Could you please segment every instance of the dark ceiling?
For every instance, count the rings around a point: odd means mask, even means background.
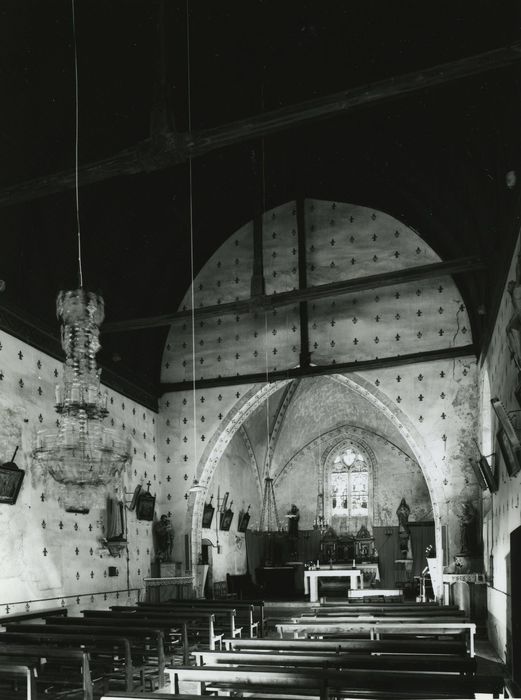
[[[390,212],[419,231],[444,259],[477,254],[488,262],[488,270],[459,280],[473,319],[475,340],[482,347],[519,220],[521,187],[506,188],[505,173],[511,169],[521,174],[521,62],[274,133],[264,138],[266,208],[301,195],[370,205]],[[217,2],[188,0],[190,18],[191,129],[203,130],[318,97],[507,46],[520,40],[520,9],[517,1],[426,2],[242,0]],[[79,82],[79,157],[82,164],[104,159],[149,137],[153,105],[163,96],[169,108],[167,120],[176,132],[188,132],[186,3],[169,0],[75,0]],[[183,163],[146,173],[108,178],[80,189],[85,286],[104,295],[108,321],[175,312],[190,282],[189,196],[188,167]],[[74,66],[71,0],[0,0],[0,163],[0,199],[4,188],[74,167]],[[7,284],[0,301],[57,333],[53,302],[59,289],[77,287],[74,192],[67,190],[2,207],[0,221],[1,239],[0,276]],[[244,141],[193,159],[195,272],[233,231],[253,217],[258,189],[259,141]],[[103,335],[102,365],[146,388],[156,389],[166,328]],[[485,318],[476,311],[484,304]]]

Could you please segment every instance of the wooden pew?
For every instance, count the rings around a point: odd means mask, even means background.
[[[469,644],[468,648],[470,656],[474,656],[474,639],[476,628],[475,623],[465,622],[405,622],[395,621],[341,622],[328,621],[324,623],[308,622],[301,621],[292,623],[282,623],[276,625],[277,631],[281,639],[286,634],[291,634],[297,639],[299,632],[308,635],[329,636],[333,635],[346,636],[357,634],[366,634],[372,638],[379,638],[381,634],[392,635],[422,636],[429,635],[433,636],[448,635],[452,636],[462,634],[466,635]]]
[[[453,615],[457,616],[465,613],[456,606],[431,606],[427,608],[422,608],[419,604],[418,606],[410,605],[405,606],[393,605],[348,605],[336,606],[322,605],[304,609],[305,614],[316,614],[321,616],[334,615],[340,615],[371,614],[397,616],[408,614],[419,615],[426,617],[431,617]]]
[[[351,653],[377,653],[410,654],[414,653],[447,656],[447,655],[464,657],[468,656],[467,646],[463,638],[451,640],[427,639],[409,639],[402,637],[397,639],[344,639],[340,640],[312,639],[225,639],[224,643],[226,650],[245,651],[255,651],[304,652],[322,652],[326,653],[335,652],[340,654]]]
[[[166,616],[171,618],[191,621],[193,626],[197,628],[199,619],[204,623],[213,615],[214,627],[214,635],[229,635],[233,637],[240,637],[242,633],[242,627],[238,627],[236,624],[237,613],[235,607],[222,607],[217,605],[210,608],[199,609],[195,607],[185,606],[179,606],[175,608],[166,607],[116,606],[111,606],[110,611],[116,614],[125,613],[147,618],[152,619],[162,619]],[[81,611],[92,615],[97,611]]]
[[[46,645],[34,645],[0,644],[0,663],[4,666],[17,666],[21,665],[36,669],[36,687],[38,694],[40,690],[49,699],[62,695],[75,693],[79,695],[82,700],[94,700],[93,681],[90,670],[89,655],[85,650],[77,649],[50,647]]]
[[[36,685],[36,669],[35,665],[15,664],[17,663],[7,664],[0,663],[0,696],[4,700],[36,700],[37,696]],[[19,688],[20,680],[22,680],[24,688]]]
[[[455,618],[464,617],[466,614],[464,610],[448,610],[441,608],[438,610],[416,610],[412,609],[402,610],[382,610],[377,607],[364,609],[346,608],[331,609],[315,608],[302,611],[302,615],[308,617],[339,617],[343,616],[352,617],[356,615],[374,615],[380,617],[421,617],[425,619],[432,620],[449,617]]]
[[[260,599],[248,600],[233,600],[227,601],[223,599],[210,600],[202,599],[186,599],[181,601],[175,600],[171,600],[156,604],[143,601],[137,603],[138,607],[162,606],[166,605],[170,607],[183,606],[190,605],[191,607],[206,608],[210,609],[215,606],[222,607],[231,607],[236,609],[239,614],[242,612],[245,616],[244,622],[249,626],[249,637],[262,636],[264,632],[265,616],[265,605],[264,601]],[[255,613],[258,608],[258,614],[256,619]]]
[[[316,697],[323,699],[328,698],[330,692],[336,696],[345,694],[349,697],[380,698],[472,698],[476,692],[488,692],[498,697],[504,686],[502,677],[486,676],[463,677],[452,674],[400,672],[381,670],[361,670],[311,669],[303,668],[295,669],[261,665],[236,667],[216,666],[198,666],[166,668],[171,685],[178,694],[180,682],[191,681],[201,683],[201,695],[211,690],[251,690],[257,693],[262,690],[275,694],[282,689],[303,689],[314,691]]]
[[[197,635],[197,639],[203,631],[206,635],[208,647],[213,651],[216,647],[216,643],[221,644],[224,633],[215,631],[215,617],[212,613],[205,611],[190,611],[186,613],[173,614],[163,613],[142,613],[133,609],[126,612],[120,612],[109,610],[101,610],[83,611],[85,618],[78,618],[88,621],[109,621],[114,623],[131,624],[138,621],[163,628],[167,635],[182,634],[183,641],[187,644],[190,636]]]
[[[107,693],[99,700],[201,700],[202,695],[164,693],[145,694],[139,693],[126,693],[117,691]],[[277,698],[286,698],[298,700],[309,700],[309,695],[284,694],[283,696],[277,695]],[[248,700],[268,700],[264,694],[252,694],[248,693]]]
[[[5,626],[8,632],[14,632],[70,634],[78,634],[87,637],[91,635],[112,637],[117,636],[124,636],[129,642],[131,646],[131,654],[135,664],[143,667],[140,671],[151,683],[156,678],[160,688],[164,686],[165,651],[163,630],[153,626],[137,625],[133,627],[126,625],[111,625],[107,623],[103,625],[93,625],[83,618],[62,618],[60,624],[50,624],[50,618],[46,624],[39,625],[26,623]],[[140,663],[136,662],[139,657]]]
[[[49,633],[44,627],[44,631],[36,632],[0,632],[0,643],[29,644],[46,644],[50,646],[85,649],[90,655],[91,674],[96,675],[102,674],[109,681],[123,681],[125,690],[130,691],[144,687],[144,666],[137,664],[133,664],[130,641],[126,638],[121,636],[107,636],[91,634],[71,634]]]
[[[297,617],[288,616],[285,621],[292,622],[309,622],[320,623],[326,625],[341,622],[387,622],[391,623],[406,622],[423,622],[427,623],[458,622],[466,622],[471,620],[464,614],[455,616],[450,615],[431,617],[425,617],[421,615],[407,614],[403,614],[399,616],[390,616],[365,613],[350,615],[342,615],[316,616],[303,613]]]
[[[23,622],[32,619],[45,619],[49,617],[63,616],[67,616],[68,612],[66,607],[55,607],[34,611],[27,611],[19,613],[11,613],[0,616],[0,627],[8,623],[17,622]]]
[[[254,606],[248,603],[243,603],[240,601],[227,601],[223,600],[207,601],[201,601],[197,600],[166,601],[161,603],[140,603],[135,606],[138,610],[148,610],[158,612],[166,610],[173,612],[177,611],[196,610],[206,610],[210,612],[215,612],[215,609],[224,610],[234,610],[234,624],[237,628],[246,626],[249,638],[258,636],[259,632],[259,621],[254,620]],[[123,606],[110,606],[115,611],[120,610]],[[243,636],[237,634],[234,636]]]
[[[366,669],[423,672],[441,672],[448,674],[474,675],[476,671],[476,659],[468,656],[432,655],[416,653],[412,654],[352,653],[340,654],[335,651],[325,652],[311,652],[289,651],[285,652],[273,651],[195,651],[194,655],[201,665],[215,666],[220,664],[235,666],[271,665],[292,668],[325,667],[349,670],[356,669]]]

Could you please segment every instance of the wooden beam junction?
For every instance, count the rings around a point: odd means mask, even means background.
[[[387,79],[267,112],[221,126],[191,133],[181,133],[169,132],[153,136],[108,158],[82,166],[79,171],[79,180],[81,187],[124,175],[133,175],[159,171],[211,152],[309,123],[412,94],[437,86],[513,65],[521,60],[521,41],[508,46],[403,75]],[[13,185],[0,191],[0,206],[10,206],[71,189],[75,186],[75,174],[73,170],[68,170]]]
[[[486,268],[486,264],[477,257],[467,257],[442,262],[397,270],[320,285],[269,295],[262,295],[232,302],[196,308],[194,312],[196,320],[235,314],[245,314],[262,312],[304,301],[313,301],[351,293],[358,293],[383,287],[447,275],[452,275],[482,270]],[[100,331],[105,334],[168,326],[177,320],[190,319],[192,314],[191,308],[183,311],[157,316],[104,323]]]
[[[310,365],[306,367],[297,367],[284,370],[277,370],[269,373],[263,372],[231,376],[221,376],[207,379],[191,380],[179,382],[163,382],[160,386],[161,396],[166,393],[183,391],[190,392],[201,389],[280,381],[305,377],[358,372],[440,360],[468,357],[476,358],[477,350],[474,343],[462,346],[445,348],[441,349],[374,359],[324,365]]]

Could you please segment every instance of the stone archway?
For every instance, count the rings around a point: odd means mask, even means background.
[[[251,414],[271,395],[291,380],[282,380],[261,386],[255,385],[232,407],[207,445],[199,460],[196,476],[203,490],[192,493],[189,501],[186,519],[187,531],[191,531],[191,552],[197,552],[202,536],[202,517],[206,488],[210,482],[221,456],[235,434]],[[348,376],[334,374],[330,378],[355,392],[367,400],[389,419],[398,430],[409,445],[423,473],[430,494],[435,524],[436,548],[439,567],[442,561],[442,549],[440,505],[443,501],[444,494],[436,475],[437,467],[422,437],[407,416],[395,403],[366,379],[354,373]],[[435,590],[436,597],[441,597],[441,590]]]

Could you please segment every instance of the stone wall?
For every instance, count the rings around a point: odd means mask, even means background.
[[[163,506],[176,513],[176,520],[192,538],[192,547],[198,549],[203,500],[187,491],[194,477],[209,482],[229,441],[244,422],[263,479],[267,466],[279,469],[317,435],[343,425],[353,425],[398,446],[418,466],[418,495],[426,482],[436,523],[449,525],[449,555],[458,552],[459,523],[455,514],[459,500],[479,498],[476,480],[468,462],[478,430],[477,371],[474,358],[464,359],[431,361],[319,380],[301,380],[301,393],[311,386],[307,417],[297,415],[285,433],[286,418],[303,403],[293,397],[288,414],[280,412],[288,386],[283,380],[271,386],[262,382],[165,394],[160,404],[159,451],[162,474],[170,476]],[[336,363],[463,346],[472,342],[469,319],[460,294],[452,279],[444,276],[368,292],[347,294],[310,304],[309,332],[313,364]],[[190,319],[172,324],[163,357],[162,382],[191,381],[195,366],[195,379],[269,372],[299,365],[299,308],[295,305],[270,310],[198,320],[194,327],[194,346]],[[308,285],[314,285],[433,263],[441,260],[416,232],[383,212],[348,204],[305,200],[305,218]],[[253,264],[251,222],[230,236],[199,273],[193,287],[195,307],[248,298]],[[284,292],[298,287],[296,203],[291,202],[264,214],[264,272],[267,293]],[[291,501],[304,503],[303,524],[312,516],[316,487],[294,475],[291,494],[281,495],[281,510]],[[397,508],[378,506],[382,521]],[[265,429],[266,420],[251,418],[256,411],[269,417],[269,427]],[[189,289],[181,308],[190,308],[192,293]],[[351,390],[340,403],[337,395],[346,388]],[[422,495],[421,512],[428,512]],[[345,388],[331,390],[336,381]]]
[[[511,298],[505,288],[491,342],[481,370],[481,403],[483,419],[481,429],[481,449],[484,454],[496,453],[489,461],[495,466],[499,485],[497,492],[491,495],[488,490],[484,492],[483,511],[483,536],[485,549],[484,558],[489,578],[488,595],[488,616],[489,636],[501,658],[509,659],[511,653],[510,636],[511,632],[510,599],[513,594],[510,584],[510,533],[520,525],[521,472],[514,477],[509,477],[499,446],[495,438],[499,422],[490,407],[490,398],[499,398],[510,415],[515,426],[519,427],[520,406],[514,393],[519,381],[517,364],[507,342],[506,329],[514,310]],[[516,264],[520,246],[518,241],[507,280],[516,280]],[[493,558],[493,567],[491,567],[491,554]]]
[[[0,462],[10,461],[16,445],[21,445],[15,461],[26,473],[18,499],[15,505],[0,504],[1,553],[0,594],[1,613],[22,611],[28,608],[65,605],[73,610],[93,604],[102,607],[120,597],[126,598],[126,589],[143,588],[143,577],[149,575],[153,551],[151,522],[136,521],[136,514],[127,510],[128,554],[124,549],[120,557],[113,557],[99,544],[104,535],[107,490],[102,489],[91,493],[90,512],[84,515],[65,512],[59,504],[60,487],[31,457],[36,431],[44,426],[54,427],[57,416],[54,410],[55,386],[61,379],[62,363],[0,331]],[[136,485],[150,483],[150,491],[159,495],[160,485],[156,452],[157,414],[107,388],[109,415],[106,421],[129,434],[132,439],[132,462],[125,473],[124,486],[128,502]],[[119,572],[117,577],[108,577],[108,566],[116,566]]]

